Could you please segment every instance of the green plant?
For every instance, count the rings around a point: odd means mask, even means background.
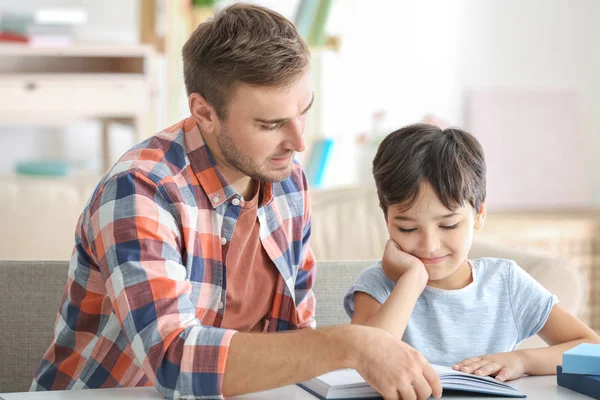
[[[192,0],[192,3],[194,7],[212,7],[216,4],[217,0]]]

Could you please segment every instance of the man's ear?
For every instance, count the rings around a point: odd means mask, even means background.
[[[474,229],[477,230],[481,229],[484,225],[485,220],[487,211],[486,210],[486,201],[484,200],[481,204],[478,211],[477,212],[476,216],[475,216]]]
[[[193,93],[189,96],[188,101],[190,112],[199,125],[201,132],[211,134],[216,130],[219,123],[219,119],[213,107],[208,103],[204,97],[197,93]]]

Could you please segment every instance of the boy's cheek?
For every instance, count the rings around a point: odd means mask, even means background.
[[[400,250],[411,255],[416,256],[415,253],[414,248],[410,241],[405,238],[400,237],[403,235],[396,235],[390,237],[397,243],[400,248]]]

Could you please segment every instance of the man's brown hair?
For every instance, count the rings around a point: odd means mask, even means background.
[[[424,181],[429,183],[444,206],[452,210],[470,203],[477,213],[486,196],[486,168],[483,150],[481,145],[474,136],[462,130],[454,128],[442,129],[433,125],[423,124],[416,124],[402,128],[391,133],[381,142],[373,162],[373,174],[375,179],[380,205],[386,217],[389,205],[398,205],[403,210],[410,208],[418,196],[420,183]]]
[[[295,83],[309,69],[310,59],[309,49],[291,22],[281,15],[264,7],[238,3],[223,9],[212,19],[199,25],[183,47],[182,51],[184,70],[184,78],[187,94],[198,93],[214,108],[220,119],[227,119],[227,105],[231,94],[236,84],[242,83],[259,86],[282,87]]]

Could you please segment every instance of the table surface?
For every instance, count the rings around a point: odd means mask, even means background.
[[[526,377],[510,382],[528,396],[528,400],[565,400],[590,399],[589,397],[556,385],[556,376],[541,376],[539,377]],[[91,400],[113,400],[117,398],[123,400],[158,400],[163,398],[153,387],[144,387],[142,388],[100,389],[92,390],[86,390],[85,398]],[[317,398],[295,385],[285,387],[236,397],[236,399],[260,400],[278,400],[282,399],[297,400],[313,400]],[[35,399],[48,400],[74,400],[82,398],[80,391],[53,391],[49,392],[0,393],[0,400],[31,400]],[[490,399],[490,396],[464,395],[455,393],[443,395],[444,398],[461,399]]]

